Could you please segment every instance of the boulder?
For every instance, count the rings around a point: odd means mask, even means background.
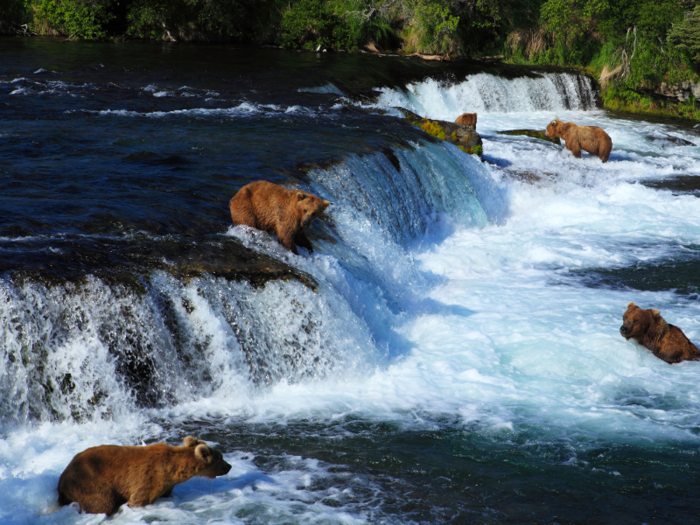
[[[466,153],[471,154],[476,154],[480,156],[483,154],[483,146],[481,138],[474,128],[464,125],[446,121],[425,119],[414,113],[403,108],[395,108],[403,112],[407,121],[434,137],[452,144],[456,146]]]
[[[513,130],[497,131],[498,134],[514,136],[526,136],[554,143],[561,146],[561,141],[559,137],[552,138],[548,137],[545,130],[539,130],[519,129],[517,130]]]

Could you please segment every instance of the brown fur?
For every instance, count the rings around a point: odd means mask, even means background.
[[[477,113],[464,113],[455,119],[455,123],[468,126],[474,129],[476,128],[477,120]]]
[[[591,126],[580,126],[571,122],[567,123],[558,120],[554,120],[547,127],[547,136],[550,138],[559,137],[566,141],[566,148],[570,150],[576,158],[581,158],[581,150],[596,155],[605,163],[609,158],[612,148],[612,141],[609,135],[599,127]]]
[[[329,206],[330,202],[310,194],[295,190],[291,190],[266,181],[256,181],[241,188],[231,200],[230,205],[231,214],[234,225],[246,225],[276,235],[281,244],[298,256],[297,246],[306,247],[311,253],[313,249],[305,231],[318,216]]]
[[[161,497],[169,497],[174,486],[196,476],[214,478],[228,473],[231,467],[219,452],[193,437],[187,437],[184,442],[185,446],[175,447],[162,443],[145,446],[128,446],[104,445],[90,448],[76,455],[61,475],[58,485],[59,502],[61,506],[76,502],[88,513],[99,513],[114,514],[124,502],[134,508],[152,503]]]
[[[620,330],[621,335],[628,340],[633,339],[640,344],[651,350],[654,355],[670,364],[688,360],[696,360],[700,358],[700,353],[695,345],[689,341],[680,328],[669,324],[660,316],[660,311],[656,309],[642,309],[630,301],[623,317],[623,324]]]

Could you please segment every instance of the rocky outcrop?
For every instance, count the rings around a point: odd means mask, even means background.
[[[519,129],[517,130],[513,130],[497,131],[498,134],[514,136],[526,136],[554,143],[561,146],[561,140],[557,137],[552,138],[548,137],[544,130],[539,130]]]
[[[47,255],[48,250],[23,253],[21,257],[0,259],[0,274],[7,274],[20,281],[37,281],[49,286],[62,284],[66,281],[80,283],[90,274],[110,284],[123,285],[141,294],[146,293],[151,271],[163,270],[186,282],[193,278],[207,274],[237,281],[247,281],[257,287],[274,280],[296,280],[315,291],[318,286],[313,277],[265,254],[256,252],[244,246],[236,239],[213,236],[208,238],[144,240],[138,244],[125,240],[105,240],[100,243],[86,243],[79,239],[65,239],[54,241],[53,246],[56,250]]]
[[[425,119],[414,113],[403,108],[395,108],[403,112],[407,121],[434,137],[452,144],[456,146],[466,153],[471,154],[476,154],[480,156],[483,154],[483,147],[481,138],[477,132],[472,128],[468,126],[446,121],[434,120]]]
[[[693,97],[696,99],[700,99],[700,83],[687,80],[678,83],[670,84],[663,81],[658,87],[653,90],[654,95],[683,102]]]

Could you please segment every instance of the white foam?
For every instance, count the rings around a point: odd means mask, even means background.
[[[393,88],[378,89],[381,94],[378,102],[390,107],[397,106],[403,107],[426,117],[444,120],[453,120],[463,112],[489,113],[498,112],[502,113],[550,110],[573,110],[594,108],[594,92],[591,79],[568,73],[535,73],[532,78],[526,77],[507,79],[484,73],[468,76],[465,80],[452,84],[442,83],[430,78],[407,85],[405,90]]]
[[[325,94],[332,94],[342,96],[346,95],[342,91],[333,84],[329,83],[322,86],[309,88],[301,88],[297,91],[302,92],[314,93]]]
[[[316,112],[308,108],[303,108],[299,106],[290,106],[286,107],[269,104],[258,104],[247,102],[243,102],[237,106],[226,108],[194,108],[178,110],[164,111],[141,112],[137,111],[108,109],[106,110],[81,110],[87,113],[94,113],[103,116],[134,117],[161,118],[175,116],[186,116],[190,115],[201,116],[225,116],[234,118],[254,115],[263,117],[280,115],[280,113],[293,114],[299,114],[309,116],[314,116]],[[153,96],[157,97],[166,96],[172,96],[171,92],[154,92]],[[186,92],[179,96],[195,96]]]

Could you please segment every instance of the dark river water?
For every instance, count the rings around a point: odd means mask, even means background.
[[[667,365],[617,332],[628,301],[654,309],[699,342],[700,132],[689,123],[612,114],[598,107],[595,83],[571,71],[462,63],[444,64],[358,54],[309,53],[219,45],[74,43],[45,38],[0,38],[0,523],[96,523],[107,518],[80,514],[75,506],[57,510],[57,479],[75,453],[99,444],[179,443],[189,434],[211,442],[234,468],[216,480],[195,479],[176,487],[172,496],[145,508],[122,507],[110,523],[350,524],[473,523],[480,524],[697,523],[699,518],[700,364]],[[308,231],[315,252],[290,255],[270,235],[232,224],[227,203],[239,188],[258,179],[317,194],[333,203]],[[523,136],[498,135],[497,130],[542,129],[554,118],[604,127],[615,145],[607,165],[590,155],[576,160],[562,147]],[[464,111],[477,111],[485,150],[482,160],[432,138],[403,120],[400,106],[432,119],[453,120]]]

